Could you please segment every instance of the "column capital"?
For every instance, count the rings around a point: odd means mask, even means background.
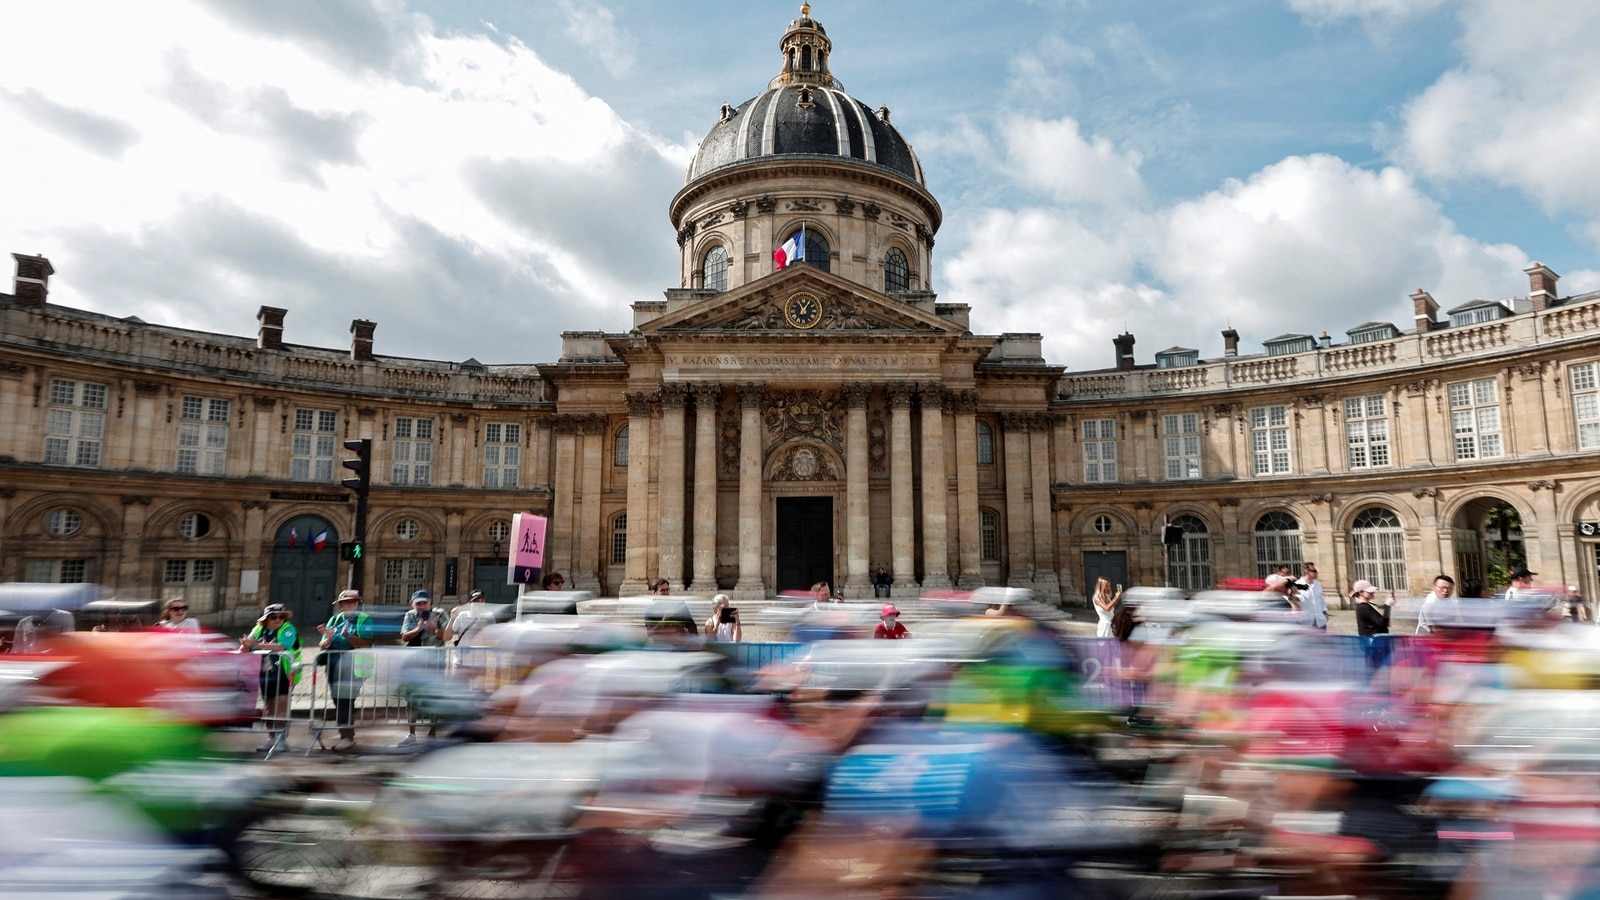
[[[687,405],[690,391],[688,384],[681,382],[666,382],[659,387],[659,396],[663,409],[683,410]]]
[[[628,411],[628,415],[632,418],[645,418],[651,414],[651,407],[653,399],[653,392],[629,392],[623,395]]]
[[[872,389],[870,383],[845,383],[842,388],[847,409],[865,409],[868,404]]]
[[[893,382],[886,385],[886,391],[888,395],[890,409],[909,409],[912,405],[913,398],[915,394],[916,386],[910,383],[902,382]]]
[[[930,384],[926,385],[919,385],[918,390],[921,407],[929,410],[942,409],[945,403],[945,388],[940,384]]]
[[[766,388],[765,383],[747,382],[737,385],[738,395],[741,409],[760,409],[764,400]]]
[[[722,385],[712,382],[702,382],[689,385],[697,407],[703,409],[714,409],[720,400],[722,393]]]
[[[550,424],[554,433],[558,435],[575,435],[579,433],[579,421],[582,417],[571,414],[556,414],[549,417]]]
[[[981,393],[974,389],[947,389],[946,394],[946,406],[953,412],[959,414],[976,414]]]

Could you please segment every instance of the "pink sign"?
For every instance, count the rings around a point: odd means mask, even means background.
[[[547,521],[545,517],[524,513],[515,513],[513,517],[509,550],[508,569],[510,576],[507,584],[535,584],[540,582],[545,548]]]

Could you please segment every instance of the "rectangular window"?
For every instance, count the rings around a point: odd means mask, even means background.
[[[1344,403],[1347,456],[1348,468],[1355,469],[1386,467],[1391,462],[1386,399],[1380,395],[1363,397],[1347,398]]]
[[[999,561],[999,515],[992,510],[984,509],[979,512],[980,536],[980,559],[984,561]]]
[[[214,611],[216,607],[216,598],[218,567],[216,561],[208,559],[180,560],[169,559],[164,562],[161,597],[163,601],[179,597],[187,598],[192,614]]]
[[[1117,467],[1116,426],[1113,419],[1085,420],[1083,427],[1084,482],[1089,483],[1114,482],[1118,479]]]
[[[334,478],[334,460],[337,425],[337,413],[333,411],[298,409],[294,415],[294,432],[292,438],[291,478],[300,481],[331,482]]]
[[[87,579],[87,561],[82,559],[42,560],[28,560],[25,581],[33,583],[84,583]]]
[[[505,423],[486,423],[484,434],[484,460],[483,485],[487,488],[516,488],[519,484],[519,475],[522,428],[521,424]]]
[[[1600,391],[1597,387],[1596,363],[1589,363],[1571,367],[1571,392],[1577,437],[1577,445],[1580,450],[1600,449]]]
[[[387,558],[383,562],[382,602],[387,605],[406,605],[415,591],[428,588],[428,560],[424,558]]]
[[[1492,379],[1451,384],[1448,389],[1455,454],[1457,461],[1496,458],[1503,455],[1500,409],[1496,382]]]
[[[1198,413],[1164,415],[1163,420],[1164,453],[1168,480],[1188,480],[1201,478],[1200,434]]]
[[[426,485],[431,483],[431,466],[433,454],[434,420],[427,418],[415,418],[399,417],[394,420],[394,440],[392,444],[392,456],[391,483],[397,485]]]
[[[225,475],[231,403],[227,400],[212,399],[186,396],[182,397],[178,438],[177,471],[186,474]]]
[[[1250,410],[1253,469],[1255,475],[1287,474],[1291,471],[1290,460],[1287,406],[1278,406],[1255,408]]]
[[[46,464],[94,467],[100,466],[107,396],[107,386],[53,378],[50,385],[50,406],[47,413],[44,459]]]

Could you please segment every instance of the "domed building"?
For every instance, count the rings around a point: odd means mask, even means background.
[[[939,302],[929,278],[942,214],[917,156],[884,108],[855,99],[834,76],[832,39],[805,6],[780,36],[777,74],[756,97],[717,112],[668,211],[680,249],[678,282],[611,332],[567,332],[558,361],[505,366],[406,359],[377,354],[374,321],[354,320],[348,349],[316,348],[285,341],[287,309],[261,306],[255,337],[206,334],[49,304],[49,260],[17,254],[15,287],[0,309],[0,581],[99,581],[130,597],[184,597],[208,625],[244,627],[264,602],[282,602],[313,622],[352,575],[374,602],[399,605],[420,587],[451,604],[475,588],[505,599],[510,514],[521,511],[549,516],[546,568],[603,595],[642,593],[658,577],[687,592],[726,591],[745,603],[826,580],[854,598],[871,597],[881,567],[897,600],[938,588],[1010,584],[1048,601],[1081,602],[1096,580],[1192,588],[1314,561],[1330,587],[1363,578],[1402,593],[1423,594],[1440,571],[1490,587],[1512,560],[1525,561],[1542,582],[1600,587],[1600,294],[1561,297],[1556,272],[1531,262],[1528,295],[1441,308],[1425,290],[1412,295],[1415,320],[1277,337],[1252,354],[1229,328],[1217,357],[1175,346],[1137,363],[1132,333],[1111,337],[1106,369],[1069,372],[1042,359],[1040,334],[973,335],[966,305]],[[372,487],[361,561],[343,560],[335,549],[358,536],[354,505],[341,485],[344,440],[372,440]]]

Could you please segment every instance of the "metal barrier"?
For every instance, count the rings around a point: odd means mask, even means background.
[[[794,656],[799,650],[808,645],[798,642],[713,642],[706,645],[705,649],[724,655],[737,666],[752,671],[756,671],[768,665],[786,660]]]

